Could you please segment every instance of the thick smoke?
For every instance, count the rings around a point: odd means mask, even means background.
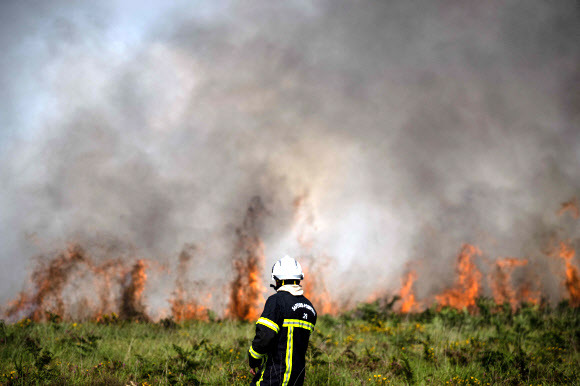
[[[538,274],[551,265],[545,251],[555,239],[567,238],[580,247],[578,220],[557,213],[560,204],[580,194],[579,8],[576,1],[494,1],[461,3],[452,1],[256,1],[217,1],[149,6],[136,2],[86,4],[65,2],[4,1],[0,7],[0,125],[0,177],[4,185],[0,195],[1,305],[14,298],[25,284],[33,256],[65,248],[67,241],[81,244],[97,258],[100,253],[89,246],[116,243],[127,245],[133,256],[176,264],[181,249],[190,242],[198,246],[190,278],[220,289],[234,277],[231,261],[238,227],[252,198],[259,195],[267,212],[262,229],[267,268],[283,254],[302,255],[311,260],[324,256],[327,286],[336,298],[360,301],[377,291],[396,291],[408,264],[417,265],[419,297],[440,291],[453,282],[453,263],[464,242],[478,245],[486,259],[519,257],[532,259],[525,269]],[[171,288],[164,281],[144,288],[150,304],[162,304]],[[307,201],[308,221],[295,226],[297,196]],[[561,283],[557,277],[543,281],[545,291],[558,299]]]

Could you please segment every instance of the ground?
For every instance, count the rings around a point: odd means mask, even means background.
[[[580,383],[580,311],[564,302],[554,308],[547,306],[525,306],[514,312],[509,306],[499,307],[484,299],[479,299],[477,308],[471,310],[431,309],[419,314],[400,315],[375,303],[359,305],[358,309],[338,316],[320,315],[308,352],[307,385],[441,384],[446,385],[543,385]],[[81,384],[134,385],[175,384],[242,385],[249,383],[250,375],[247,363],[247,351],[254,333],[254,323],[228,320],[191,321],[176,323],[169,319],[154,323],[120,320],[114,314],[97,321],[74,322],[60,321],[59,315],[50,315],[51,322],[37,323],[24,319],[14,324],[0,323],[0,383],[5,384]]]

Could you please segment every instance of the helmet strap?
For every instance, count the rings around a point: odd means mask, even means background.
[[[277,279],[275,280],[276,284],[274,285],[271,284],[270,287],[275,288],[273,289],[278,290],[281,286],[285,285],[294,284],[300,285],[300,280],[296,279],[292,279],[278,280]]]

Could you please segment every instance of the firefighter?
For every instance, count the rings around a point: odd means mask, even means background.
[[[305,357],[310,335],[313,331],[317,316],[316,312],[310,301],[304,296],[300,282],[304,277],[300,264],[294,259],[286,255],[272,266],[272,278],[276,284],[271,286],[278,292],[267,299],[263,312],[256,324],[256,333],[248,353],[251,372],[254,376],[251,385],[261,386],[280,385],[303,385],[305,374]]]

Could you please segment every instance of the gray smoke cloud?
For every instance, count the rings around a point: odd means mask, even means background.
[[[489,259],[508,256],[532,258],[538,273],[547,266],[544,250],[552,238],[568,238],[578,247],[578,220],[556,214],[560,204],[580,193],[579,9],[576,1],[493,1],[464,3],[449,1],[269,1],[255,0],[166,3],[23,1],[3,2],[0,8],[0,111],[1,245],[0,302],[4,304],[23,288],[34,255],[61,248],[71,239],[86,244],[122,240],[145,259],[175,259],[186,242],[201,246],[194,271],[214,286],[229,280],[235,233],[251,198],[260,195],[269,213],[263,233],[268,265],[284,254],[330,257],[327,283],[341,282],[341,289],[331,289],[336,296],[360,301],[376,290],[396,291],[406,265],[419,260],[419,293],[425,296],[453,282],[453,262],[463,242],[477,244]],[[293,203],[297,196],[305,197],[309,221],[296,228]],[[555,276],[544,280],[545,289],[557,299],[561,280]],[[296,240],[301,234],[312,242],[307,249]]]

